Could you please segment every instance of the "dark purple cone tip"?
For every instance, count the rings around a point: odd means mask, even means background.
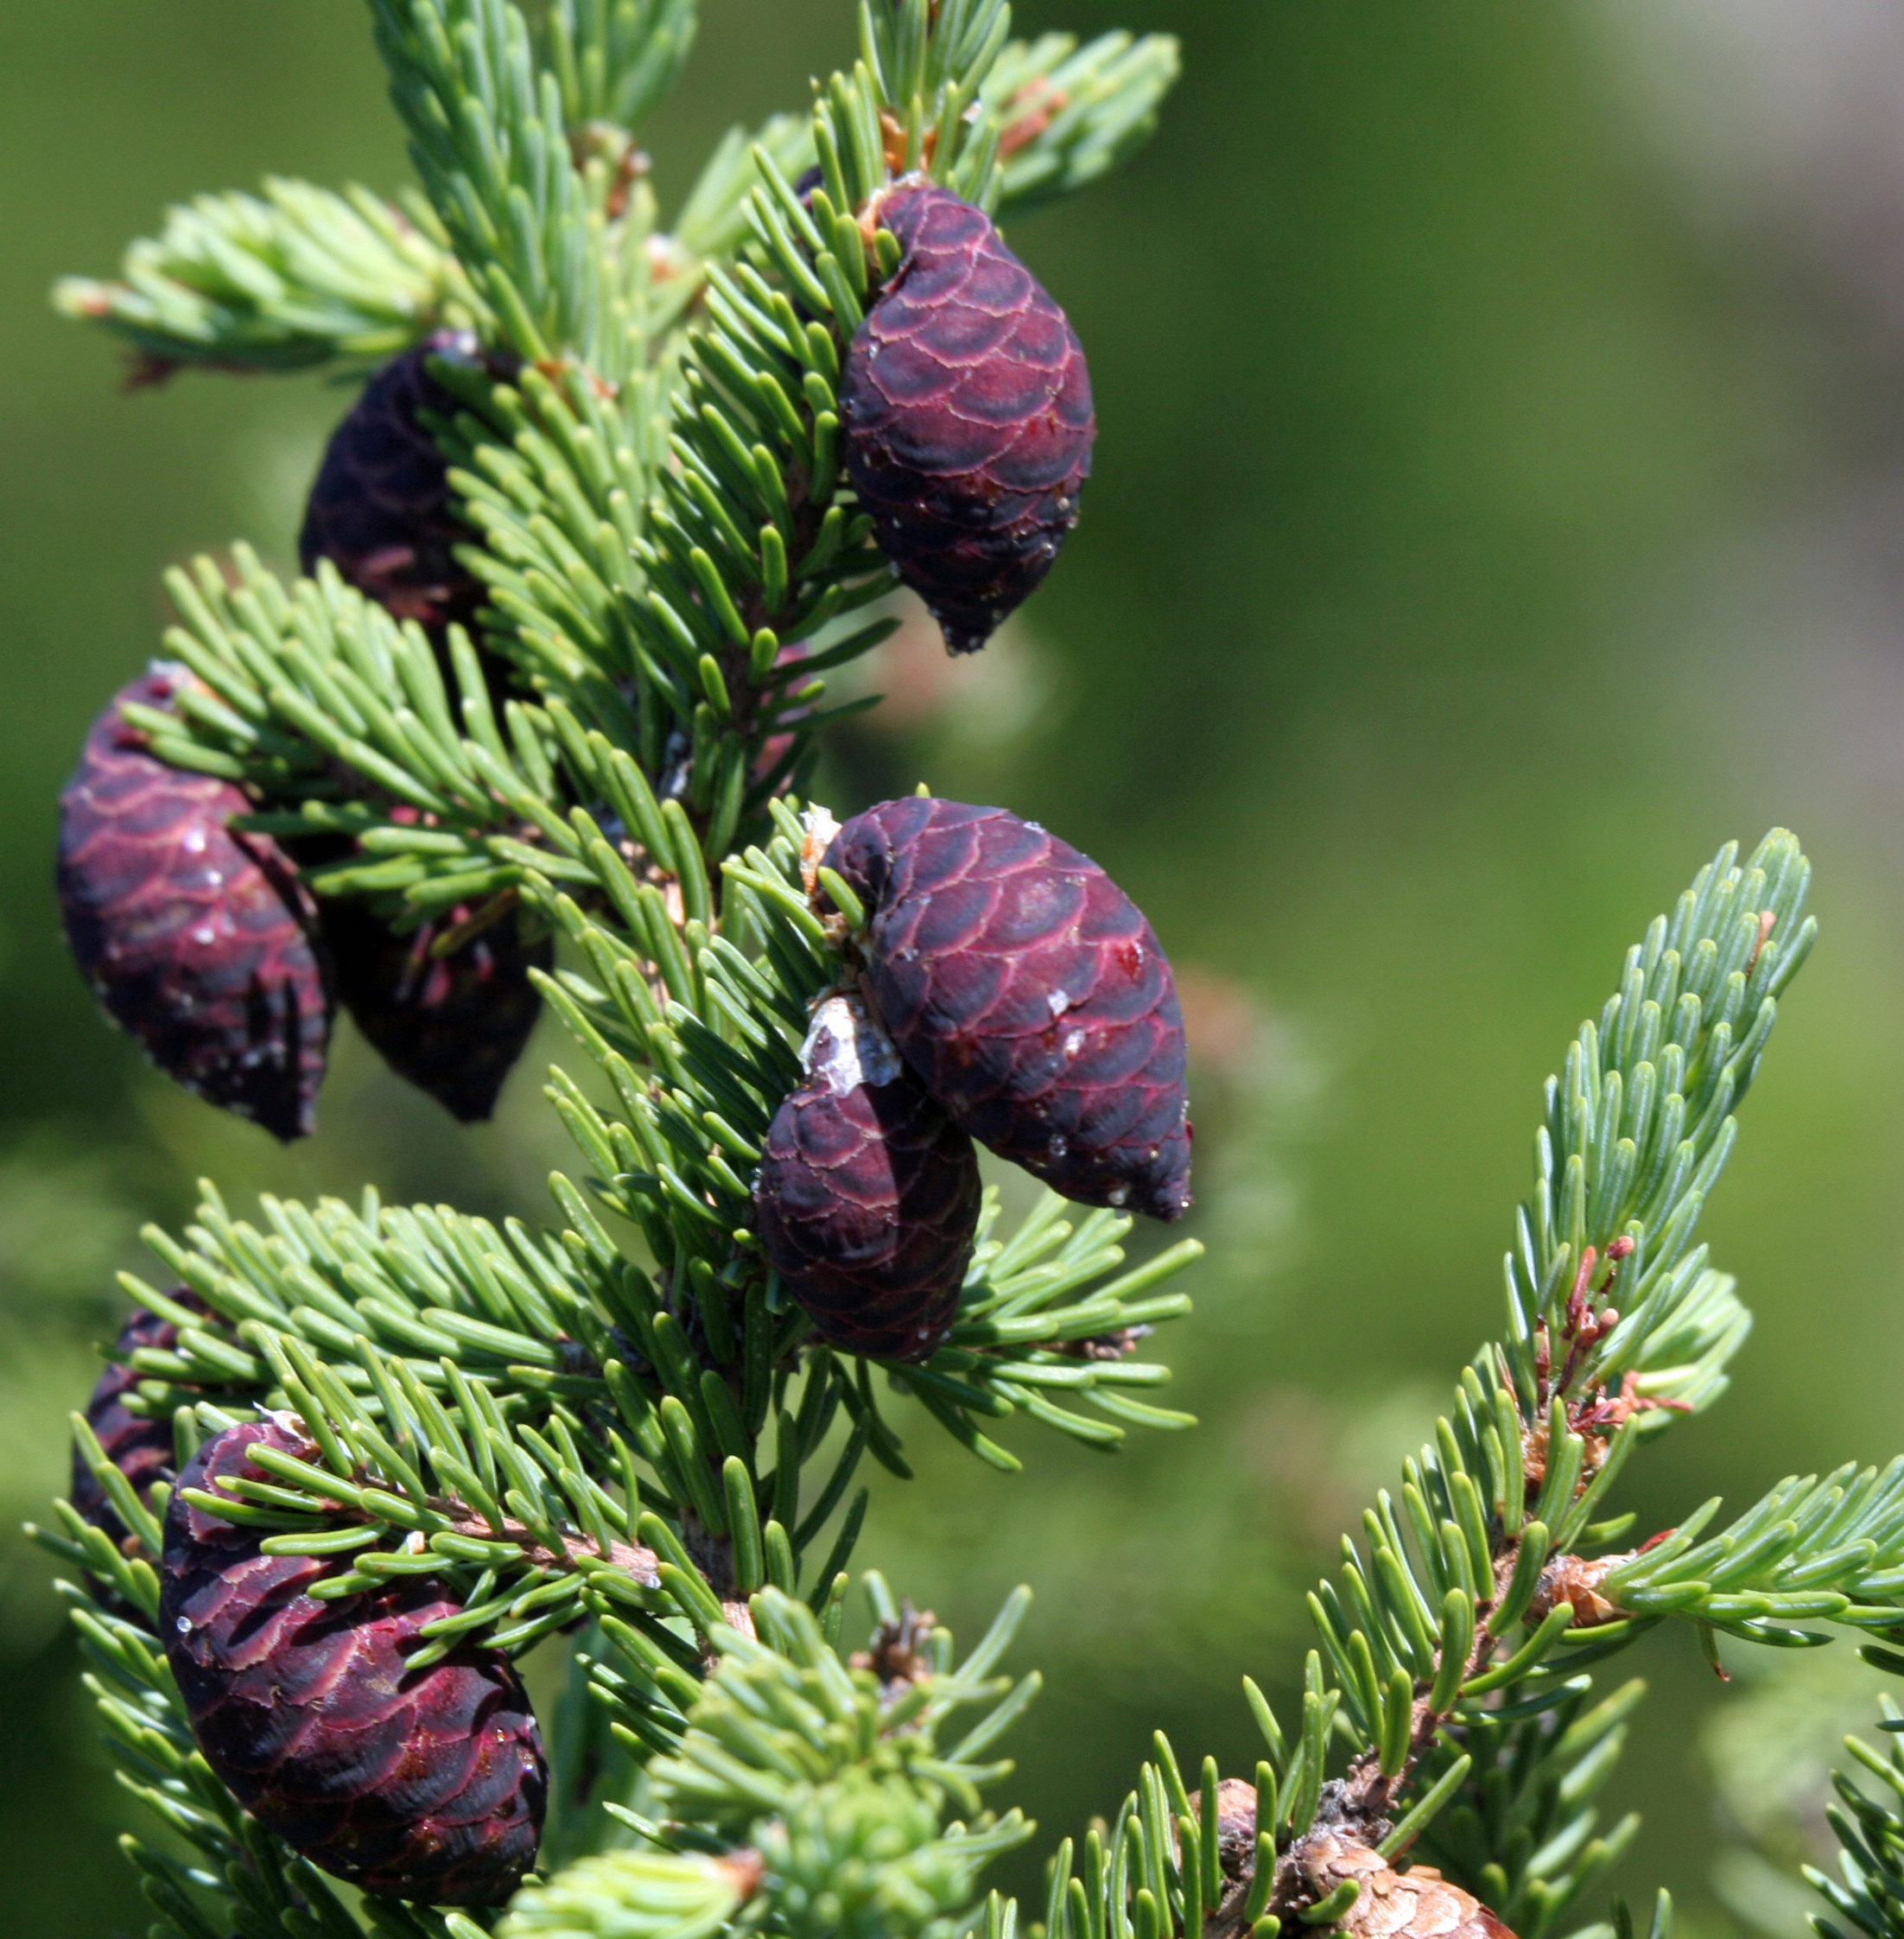
[[[921,1088],[854,1000],[834,996],[820,1007],[807,1046],[808,1081],[784,1099],[769,1129],[754,1189],[757,1227],[768,1257],[824,1339],[846,1351],[885,1360],[922,1361],[940,1344],[953,1322],[975,1237],[982,1190],[972,1142]]]
[[[1005,811],[911,796],[881,804],[847,822],[828,849],[826,861],[866,905],[866,982],[880,1020],[908,1065],[955,1122],[998,1154],[1019,1164],[1074,1201],[1176,1219],[1188,1208],[1190,1147],[1184,1027],[1172,972],[1146,918],[1097,865],[1067,844]]]
[[[473,912],[459,905],[443,919],[398,934],[360,901],[333,898],[322,906],[322,931],[333,961],[337,994],[366,1037],[396,1073],[428,1094],[463,1123],[486,1121],[492,1116],[505,1083],[534,1028],[542,1003],[530,972],[553,969],[553,938],[525,939],[515,911],[505,912],[442,957],[430,953],[437,938],[468,919]]]
[[[130,1366],[116,1361],[108,1364],[98,1378],[84,1413],[105,1454],[120,1470],[141,1499],[147,1499],[154,1484],[173,1480],[174,1434],[171,1418],[137,1415],[128,1410],[124,1398],[143,1376]],[[126,1543],[130,1535],[86,1459],[75,1449],[68,1496],[73,1508],[118,1546]],[[143,1347],[169,1351],[177,1343],[177,1329],[174,1323],[139,1306],[129,1316],[115,1341],[115,1351],[128,1356]],[[172,1301],[203,1313],[204,1302],[187,1287],[174,1287],[167,1294]]]
[[[974,652],[1043,579],[1075,523],[1096,429],[1084,353],[1062,310],[1004,243],[983,212],[934,184],[904,181],[885,193],[871,212],[902,244],[903,257],[847,347],[841,390],[846,470],[888,559],[937,619],[950,652]]]
[[[108,1014],[138,1040],[155,1064],[195,1093],[289,1141],[312,1130],[331,1022],[325,976],[312,941],[313,906],[284,852],[267,836],[232,835],[226,824],[252,805],[235,785],[161,763],[118,712],[124,700],[166,708],[192,680],[185,668],[158,663],[121,691],[92,724],[79,766],[62,796],[57,883],[67,941]]]
[[[345,579],[399,620],[414,620],[433,630],[454,622],[470,626],[486,596],[481,582],[453,556],[455,546],[478,543],[479,536],[454,515],[445,461],[418,415],[425,411],[451,417],[460,406],[427,368],[431,356],[477,357],[474,338],[446,331],[392,359],[374,374],[330,440],[309,497],[299,540],[300,561],[307,575],[328,558]]]
[[[199,1746],[219,1777],[259,1822],[323,1870],[370,1891],[444,1906],[501,1903],[533,1864],[544,1809],[547,1774],[536,1721],[519,1678],[501,1653],[466,1643],[421,1672],[403,1667],[423,1624],[457,1612],[435,1580],[404,1576],[384,1588],[321,1602],[305,1592],[350,1560],[263,1554],[258,1532],[187,1504],[185,1488],[213,1491],[224,1478],[270,1478],[250,1462],[246,1450],[259,1442],[310,1460],[317,1452],[282,1416],[228,1428],[203,1444],[181,1474],[166,1515],[159,1630]]]

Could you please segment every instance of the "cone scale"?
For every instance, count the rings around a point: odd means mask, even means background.
[[[1147,919],[1097,865],[1061,840],[1004,811],[913,796],[878,805],[843,825],[825,858],[866,905],[866,983],[879,1020],[913,1073],[963,1130],[1074,1200],[1174,1220],[1189,1206],[1190,1145],[1184,1031],[1172,973]]]

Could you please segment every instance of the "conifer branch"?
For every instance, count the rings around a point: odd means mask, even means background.
[[[584,1183],[554,1178],[558,1229],[497,1228],[446,1210],[264,1200],[262,1225],[232,1217],[212,1188],[184,1235],[148,1234],[171,1287],[128,1281],[154,1329],[125,1345],[127,1418],[171,1421],[181,1483],[139,1494],[86,1421],[79,1472],[124,1519],[120,1544],[69,1507],[44,1540],[128,1614],[74,1592],[89,1649],[130,1695],[98,1689],[130,1783],[205,1859],[196,1869],[136,1852],[168,1939],[344,1939],[356,1932],[470,1939],[490,1921],[371,1893],[352,1910],[244,1810],[192,1745],[200,1719],[146,1637],[200,1516],[321,1608],[428,1591],[404,1643],[403,1682],[574,1631],[568,1694],[556,1713],[547,1860],[565,1869],[520,1898],[511,1929],[704,1931],[771,1917],[786,1932],[951,1933],[984,1860],[1027,1834],[1018,1816],[946,1822],[1006,1767],[982,1756],[1037,1689],[986,1681],[1023,1600],[959,1672],[945,1637],[868,1585],[882,1627],[873,1669],[848,1674],[832,1654],[867,1494],[854,1484],[865,1457],[907,1472],[875,1373],[990,1462],[1017,1463],[984,1429],[1021,1413],[1095,1446],[1187,1420],[1136,1396],[1167,1377],[1132,1348],[1188,1302],[1165,1287],[1194,1243],[1123,1270],[1124,1217],[1044,1202],[1006,1239],[988,1205],[951,1332],[923,1363],[879,1367],[822,1344],[760,1253],[746,1182],[776,1103],[798,1079],[809,1006],[846,974],[841,937],[815,912],[811,827],[784,791],[819,724],[823,673],[874,644],[880,629],[827,630],[892,582],[838,482],[841,353],[892,252],[816,192],[816,230],[784,169],[853,140],[855,179],[884,181],[887,148],[990,200],[1006,114],[1049,176],[1095,174],[1160,91],[1158,64],[1044,41],[995,114],[977,92],[1007,32],[1001,0],[864,11],[861,67],[826,89],[813,117],[719,154],[667,238],[631,136],[684,57],[693,13],[677,0],[558,0],[532,22],[507,0],[372,0],[378,38],[427,197],[413,235],[368,200],[274,186],[265,202],[210,202],[175,220],[137,286],[73,296],[173,359],[286,366],[416,343],[448,321],[475,334],[431,367],[460,410],[420,422],[448,455],[486,605],[480,637],[394,619],[332,569],[286,586],[245,550],[172,576],[177,668],[120,714],[147,757],[242,789],[239,836],[283,843],[327,904],[355,900],[395,932],[436,925],[439,956],[506,912],[568,937],[575,962],[541,986],[606,1086],[551,1073],[550,1097],[584,1156]],[[1064,62],[1076,113],[1022,92]],[[811,1730],[843,1753],[789,1785]],[[977,1701],[988,1713],[942,1751],[940,1720]],[[632,1814],[645,1770],[665,1823]],[[1016,1914],[993,1900],[983,1923],[1006,1939]]]
[[[695,0],[549,0],[536,27],[539,65],[557,79],[565,124],[572,130],[582,130],[595,122],[632,132],[672,87],[692,49],[697,22]]]
[[[767,155],[782,175],[791,181],[803,174],[815,162],[811,112],[790,112],[774,115],[754,131],[733,126],[717,143],[685,198],[663,247],[685,269],[732,255],[748,236],[745,207],[758,179],[753,156],[756,148]],[[687,299],[700,289],[698,268],[693,276],[683,277]]]
[[[1544,1409],[1552,1396],[1577,1395],[1660,1364],[1663,1332],[1705,1290],[1705,1248],[1692,1243],[1698,1217],[1736,1138],[1734,1111],[1755,1078],[1781,992],[1810,952],[1816,922],[1799,919],[1810,869],[1793,840],[1782,833],[1768,838],[1742,871],[1729,847],[1628,953],[1619,990],[1570,1050],[1563,1076],[1548,1080],[1546,1121],[1537,1139],[1537,1183],[1507,1260],[1510,1370],[1523,1409]],[[1654,1392],[1640,1378],[1641,1395],[1704,1406],[1719,1392],[1716,1312],[1704,1321],[1701,1370],[1676,1371]],[[1582,1336],[1578,1317],[1612,1281],[1616,1265],[1625,1318],[1610,1320],[1603,1308],[1590,1343]],[[1564,1357],[1558,1345],[1571,1326],[1571,1346]]]
[[[389,71],[392,99],[409,134],[412,162],[458,257],[496,319],[496,346],[530,362],[548,363],[573,353],[599,376],[613,383],[630,365],[619,259],[609,245],[606,210],[592,201],[571,156],[558,80],[536,65],[527,22],[510,0],[371,0],[378,46]]]
[[[405,1675],[481,1649],[499,1666],[560,1631],[570,1637],[543,1863],[505,1917],[505,1935],[1014,1935],[1019,1908],[975,1898],[981,1866],[1030,1830],[980,1810],[996,1742],[1038,1688],[991,1680],[1023,1598],[961,1669],[943,1631],[865,1579],[880,1628],[864,1661],[838,1652],[867,1459],[909,1472],[890,1399],[910,1399],[985,1462],[1015,1468],[997,1423],[1023,1415],[1092,1446],[1189,1421],[1138,1396],[1168,1376],[1137,1345],[1188,1302],[1168,1286],[1195,1243],[1125,1266],[1128,1218],[1044,1197],[1007,1237],[988,1198],[949,1324],[917,1334],[919,1358],[879,1361],[841,1347],[760,1216],[770,1126],[812,1072],[815,1006],[866,981],[877,885],[826,862],[831,817],[798,800],[830,673],[885,637],[858,616],[892,587],[901,552],[848,482],[843,372],[903,261],[901,191],[1012,213],[1096,178],[1145,138],[1177,65],[1167,37],[1012,40],[1004,0],[866,0],[855,60],[817,87],[810,111],[720,145],[666,233],[633,135],[687,55],[689,0],[371,0],[427,201],[409,224],[370,197],[283,183],[175,210],[116,284],[65,284],[59,301],[131,340],[152,363],[276,368],[380,354],[466,325],[472,344],[436,340],[423,430],[443,455],[482,603],[473,627],[398,621],[332,568],[288,586],[245,551],[172,575],[177,683],[123,710],[145,754],[242,790],[237,835],[282,842],[327,910],[352,902],[441,959],[504,918],[566,945],[559,968],[528,971],[593,1070],[550,1071],[548,1094],[581,1156],[546,1230],[430,1208],[264,1200],[260,1225],[233,1218],[213,1189],[184,1235],[149,1234],[166,1284],[128,1283],[163,1332],[124,1344],[128,1419],[172,1421],[177,1459],[235,1433],[244,1463],[141,1492],[83,1420],[80,1465],[121,1534],[64,1504],[41,1539],[93,1586],[69,1592],[124,1779],[196,1853],[186,1863],[132,1847],[168,1939],[474,1939],[492,1920],[371,1894],[353,1910],[225,1789],[152,1631],[196,1515],[298,1578],[315,1605],[428,1583],[450,1613],[416,1618]],[[1304,1923],[1365,1937],[1375,1901],[1421,1929],[1485,1931],[1483,1901],[1523,1939],[1548,1939],[1634,1834],[1596,1814],[1641,1686],[1595,1701],[1590,1667],[1669,1615],[1749,1642],[1809,1645],[1807,1620],[1904,1638],[1904,1463],[1786,1482],[1713,1536],[1714,1504],[1635,1549],[1611,1492],[1636,1447],[1718,1396],[1750,1318],[1695,1234],[1788,982],[1812,944],[1804,856],[1777,832],[1742,866],[1729,847],[1628,955],[1619,989],[1549,1084],[1534,1185],[1507,1262],[1507,1333],[1463,1371],[1453,1407],[1310,1601],[1318,1632],[1290,1732],[1250,1687],[1266,1748],[1251,1783],[1184,1772],[1164,1737],[1110,1828],[1059,1851],[1041,1922],[1048,1939],[1263,1939]],[[1840,1782],[1843,1879],[1818,1882],[1838,1916],[1878,1939],[1900,1931],[1904,1841],[1891,1807]],[[1898,1758],[1852,1745],[1863,1768],[1903,1796]]]
[[[1359,1850],[1373,1866],[1425,1840],[1449,1877],[1531,1939],[1540,1939],[1632,1838],[1634,1819],[1597,1836],[1590,1800],[1615,1760],[1637,1684],[1590,1711],[1588,1664],[1616,1651],[1677,1599],[1695,1617],[1776,1642],[1772,1614],[1821,1613],[1885,1628],[1897,1611],[1852,1604],[1849,1590],[1883,1591],[1896,1476],[1843,1472],[1823,1484],[1787,1484],[1724,1536],[1695,1550],[1692,1529],[1638,1555],[1582,1560],[1629,1524],[1603,1519],[1609,1488],[1640,1440],[1715,1398],[1748,1318],[1691,1230],[1735,1139],[1731,1109],[1755,1073],[1783,989],[1811,946],[1813,924],[1799,920],[1809,870],[1791,836],[1775,832],[1742,869],[1728,847],[1629,955],[1621,989],[1572,1047],[1537,1143],[1537,1188],[1508,1263],[1510,1338],[1466,1370],[1453,1412],[1363,1522],[1364,1548],[1345,1540],[1343,1569],[1309,1599],[1323,1647],[1308,1658],[1301,1728],[1292,1741],[1252,1687],[1268,1754],[1233,1802],[1228,1860],[1208,1831],[1222,1816],[1214,1764],[1193,1807],[1165,1740],[1106,1849],[1088,1845],[1080,1891],[1094,1929],[1270,1934],[1292,1919],[1327,1923],[1353,1910],[1359,1884],[1330,1853]],[[1326,1775],[1337,1718],[1356,1749],[1342,1777]]]
[[[1028,1599],[1019,1592],[963,1669],[954,1668],[949,1634],[895,1608],[880,1579],[866,1580],[882,1624],[871,1653],[843,1666],[814,1613],[775,1586],[752,1601],[752,1637],[723,1626],[714,1633],[720,1662],[684,1715],[675,1714],[673,1746],[649,1767],[655,1820],[628,1821],[671,1857],[586,1861],[519,1900],[504,1933],[602,1935],[634,1931],[674,1932],[717,1904],[746,1925],[753,1898],[790,1932],[949,1935],[983,1863],[1030,1835],[1019,1814],[943,1825],[948,1803],[974,1811],[979,1790],[1010,1768],[973,1760],[1036,1685],[1006,1688],[985,1675],[1007,1644]],[[656,1715],[628,1707],[643,1659],[618,1631],[624,1647],[612,1701],[618,1737],[644,1743]],[[989,1701],[993,1708],[956,1744],[942,1751],[939,1733],[956,1709]],[[855,1856],[875,1853],[881,1862],[854,1865]]]
[[[1782,1482],[1727,1528],[1701,1542],[1697,1539],[1719,1505],[1714,1500],[1637,1551],[1576,1564],[1542,1585],[1545,1601],[1571,1600],[1581,1623],[1672,1615],[1752,1641],[1799,1644],[1809,1638],[1784,1626],[1809,1619],[1890,1635],[1904,1620],[1904,1459],[1879,1471],[1848,1464],[1824,1479],[1793,1478]]]
[[[1181,71],[1179,48],[1175,36],[1112,32],[1082,44],[1070,34],[1046,34],[1030,42],[1009,41],[980,87],[980,100],[999,124],[1000,168],[993,207],[1003,222],[1057,196],[1082,188],[1122,162],[1154,132],[1159,104]]]
[[[353,185],[339,193],[284,178],[267,177],[257,196],[237,192],[200,196],[168,210],[160,235],[130,245],[116,282],[68,277],[55,285],[54,304],[66,315],[98,322],[127,341],[140,356],[136,379],[152,382],[186,365],[239,371],[295,369],[343,359],[360,364],[391,356],[441,327],[469,327],[478,320],[476,302],[428,205],[393,206]]]
[[[1805,1878],[1825,1899],[1837,1918],[1813,1914],[1811,1923],[1821,1939],[1849,1939],[1851,1933],[1865,1934],[1868,1939],[1898,1939],[1904,1932],[1904,1713],[1887,1695],[1880,1700],[1880,1729],[1889,1733],[1888,1747],[1882,1750],[1856,1737],[1846,1737],[1844,1745],[1866,1777],[1875,1777],[1882,1788],[1875,1797],[1843,1771],[1831,1773],[1835,1798],[1825,1813],[1841,1846],[1837,1877],[1806,1866]],[[1864,1656],[1895,1674],[1904,1662],[1891,1651],[1866,1649]]]

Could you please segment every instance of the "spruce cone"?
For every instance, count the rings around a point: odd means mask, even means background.
[[[132,1414],[123,1398],[143,1377],[129,1365],[111,1361],[98,1376],[86,1409],[86,1418],[104,1451],[144,1500],[155,1483],[173,1481],[174,1434],[171,1419]],[[116,1545],[124,1545],[130,1536],[89,1464],[74,1450],[69,1493],[70,1504],[85,1519],[104,1531]],[[135,1307],[115,1339],[116,1351],[129,1355],[140,1348],[169,1350],[176,1345],[177,1327],[144,1307]],[[206,1310],[202,1300],[187,1287],[173,1287],[167,1297],[200,1313]]]
[[[312,489],[298,541],[302,569],[311,574],[320,559],[330,559],[343,577],[396,617],[439,629],[453,622],[470,626],[485,597],[481,583],[454,559],[454,547],[478,542],[478,535],[453,513],[445,461],[418,417],[420,410],[454,416],[458,403],[429,373],[427,362],[433,354],[474,358],[478,346],[468,334],[445,331],[391,360],[375,373],[331,438]]]
[[[252,805],[235,785],[161,763],[117,710],[124,699],[163,708],[192,681],[184,667],[156,662],[98,716],[62,800],[57,886],[68,945],[105,1008],[160,1067],[207,1101],[255,1121],[287,1142],[312,1130],[330,1027],[330,1001],[311,938],[312,904],[285,855],[268,836],[232,835],[226,823]]]
[[[1062,310],[1006,246],[986,214],[939,186],[909,181],[884,194],[870,213],[903,244],[904,257],[848,346],[841,388],[845,467],[887,557],[939,620],[949,651],[974,652],[1042,580],[1075,523],[1096,428],[1084,354]]]
[[[547,1779],[536,1724],[517,1675],[501,1654],[465,1643],[425,1670],[406,1673],[404,1658],[423,1624],[456,1612],[437,1582],[409,1575],[384,1588],[321,1602],[304,1592],[350,1561],[262,1554],[259,1534],[188,1505],[181,1492],[239,1475],[266,1481],[245,1452],[258,1441],[309,1459],[316,1450],[282,1417],[229,1428],[204,1443],[183,1472],[166,1514],[159,1630],[200,1747],[219,1777],[260,1822],[323,1870],[368,1891],[435,1904],[492,1904],[507,1898],[535,1860]]]
[[[901,1055],[957,1125],[1071,1199],[1175,1219],[1189,1206],[1190,1147],[1184,1026],[1171,969],[1146,919],[1099,867],[1065,843],[1004,811],[911,796],[873,808],[844,825],[825,858],[867,906],[867,982],[877,1012]]]
[[[396,933],[362,902],[339,897],[322,906],[322,931],[332,954],[338,995],[365,1036],[397,1073],[432,1097],[463,1123],[486,1121],[535,1025],[542,1002],[529,972],[554,967],[553,938],[524,939],[515,911],[507,911],[441,958],[430,954],[435,938],[469,919],[466,906],[407,934]]]
[[[1370,1847],[1331,1830],[1313,1831],[1289,1855],[1317,1903],[1345,1879],[1356,1879],[1361,1888],[1355,1904],[1333,1929],[1350,1939],[1514,1939],[1514,1935],[1492,1911],[1431,1868],[1420,1867],[1399,1874]]]
[[[808,1082],[784,1100],[769,1130],[754,1191],[758,1230],[768,1256],[824,1338],[845,1350],[879,1359],[923,1360],[940,1344],[952,1322],[974,1238],[981,1192],[975,1155],[968,1137],[951,1123],[852,999],[834,997],[821,1006],[807,1045]]]

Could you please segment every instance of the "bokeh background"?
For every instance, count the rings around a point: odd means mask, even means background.
[[[1121,175],[1014,232],[1088,346],[1103,429],[1084,522],[1050,585],[987,658],[949,668],[912,629],[876,671],[890,706],[835,747],[826,787],[841,811],[913,781],[1038,817],[1104,861],[1148,910],[1189,982],[1200,1062],[1197,1318],[1164,1343],[1202,1429],[1102,1459],[1034,1440],[1025,1476],[1007,1481],[918,1435],[921,1483],[883,1492],[863,1554],[968,1634],[1015,1580],[1038,1590],[1020,1660],[1043,1663],[1049,1691],[1019,1734],[1018,1794],[1054,1839],[1116,1802],[1158,1724],[1188,1752],[1253,1758],[1238,1678],[1286,1688],[1300,1663],[1299,1590],[1432,1414],[1499,1309],[1499,1255],[1526,1178],[1540,1079],[1610,987],[1621,951],[1722,840],[1795,825],[1816,861],[1824,941],[1789,1005],[1709,1232],[1760,1318],[1728,1402],[1633,1470],[1629,1501],[1654,1526],[1714,1491],[1740,1500],[1783,1473],[1904,1446],[1904,15],[1875,0],[1023,0],[1022,24],[1177,31],[1188,67],[1157,143]],[[201,1171],[234,1193],[355,1188],[535,1213],[561,1138],[536,1092],[537,1042],[496,1127],[460,1134],[346,1035],[316,1138],[290,1154],[168,1087],[103,1028],[60,948],[48,885],[55,798],[89,716],[155,647],[163,564],[241,533],[286,560],[302,489],[346,395],[315,380],[191,378],[126,397],[109,346],[47,309],[56,273],[105,273],[168,200],[280,172],[391,187],[405,169],[359,8],[339,0],[93,0],[74,10],[4,0],[0,109],[0,1529],[39,1511],[64,1472],[63,1412],[82,1396],[143,1220],[181,1218]],[[1815,1837],[1823,1758],[1869,1694],[1845,1662],[1720,1688],[1685,1636],[1662,1634],[1636,1654],[1654,1688],[1615,1791],[1647,1817],[1618,1886],[1672,1885],[1695,1935],[1803,1930],[1747,1840],[1793,1856]],[[0,1531],[0,1865],[12,1933],[67,1938],[143,1931],[146,1914],[110,1847],[127,1812],[105,1768],[35,1552]],[[725,123],[790,105],[850,47],[847,0],[707,0],[700,54],[649,140],[665,194]]]

